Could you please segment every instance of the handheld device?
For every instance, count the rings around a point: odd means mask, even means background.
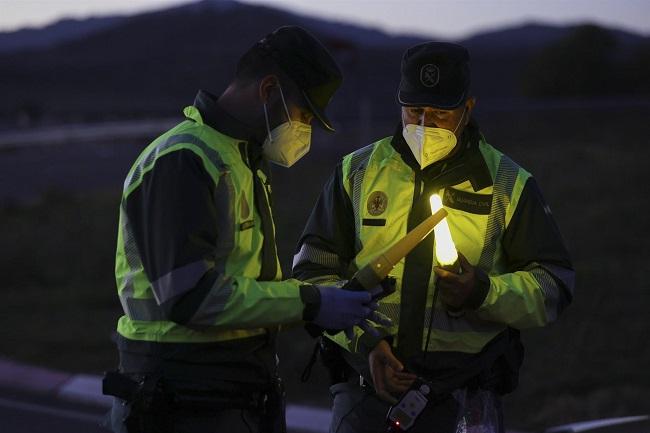
[[[432,397],[431,388],[423,379],[417,378],[406,392],[402,396],[398,402],[389,409],[387,416],[388,432],[395,433],[408,431],[415,423],[426,407]]]

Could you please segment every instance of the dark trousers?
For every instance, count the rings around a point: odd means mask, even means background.
[[[242,433],[259,433],[261,430],[260,417],[255,413],[251,411],[239,409],[229,409],[225,410],[217,411],[212,415],[207,415],[169,414],[170,429],[174,433],[219,433],[223,432]],[[120,399],[114,397],[114,402],[105,424],[106,427],[115,433],[129,433],[123,421],[129,413],[129,407]],[[157,432],[145,432],[148,433],[159,433]]]
[[[148,376],[157,376],[162,380],[163,388],[174,395],[201,398],[215,395],[227,399],[230,394],[235,398],[268,392],[276,371],[275,333],[238,340],[210,343],[162,343],[127,339],[119,335],[117,341],[120,357],[119,371],[137,381]],[[207,410],[203,402],[200,410],[192,410],[193,403],[189,404],[190,410],[166,408],[152,410],[162,413],[166,421],[163,425],[174,433],[210,433],[214,432],[253,433],[275,431],[282,431],[284,411],[279,402],[273,407],[267,404],[265,410],[269,415],[262,419],[262,409],[233,409],[221,407],[216,402],[214,412],[210,402]],[[128,433],[124,421],[132,407],[116,397],[105,425],[115,433]],[[272,401],[272,396],[280,397],[272,393],[267,395],[266,402]]]

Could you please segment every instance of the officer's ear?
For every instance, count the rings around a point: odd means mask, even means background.
[[[465,114],[466,119],[464,123],[466,125],[468,124],[471,117],[471,114],[476,104],[476,98],[474,97],[470,97],[466,100],[465,104],[466,112],[466,116]]]
[[[263,103],[267,103],[270,97],[272,91],[278,84],[278,79],[276,75],[270,74],[263,77],[259,80],[258,89],[258,96],[259,100]]]

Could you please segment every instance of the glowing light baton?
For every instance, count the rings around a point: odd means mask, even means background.
[[[411,251],[438,226],[448,213],[445,209],[439,208],[430,216],[407,234],[385,252],[377,257],[368,264],[357,271],[353,277],[343,288],[350,290],[358,290],[363,289],[371,291],[373,298],[383,297],[391,293],[396,289],[387,287],[385,284],[380,285],[388,275],[395,265]],[[382,292],[376,289],[383,287]]]
[[[457,250],[453,241],[447,220],[445,218],[434,228],[435,238],[435,251],[436,259],[440,267],[455,273],[460,273],[461,271]],[[438,194],[433,194],[430,198],[430,203],[433,214],[441,209],[443,209],[442,200]]]
[[[435,251],[436,259],[440,267],[448,271],[458,274],[462,273],[462,269],[458,257],[458,253],[452,238],[448,223],[445,217],[435,228]],[[433,194],[430,198],[430,202],[432,213],[442,209],[442,201],[439,195]],[[464,313],[461,309],[446,305],[447,313],[453,317],[461,317]]]

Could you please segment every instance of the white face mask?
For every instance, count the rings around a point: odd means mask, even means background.
[[[281,97],[288,121],[281,124],[271,131],[266,104],[264,103],[264,111],[268,135],[263,144],[263,153],[271,162],[284,167],[290,167],[310,151],[311,133],[311,126],[290,118],[289,112],[280,85],[279,87]]]
[[[452,132],[448,129],[424,126],[424,112],[422,116],[422,121],[420,125],[410,124],[403,125],[403,137],[410,148],[422,170],[429,165],[441,160],[448,156],[456,146],[457,140],[455,133],[464,117],[466,109],[464,109],[460,120]]]

